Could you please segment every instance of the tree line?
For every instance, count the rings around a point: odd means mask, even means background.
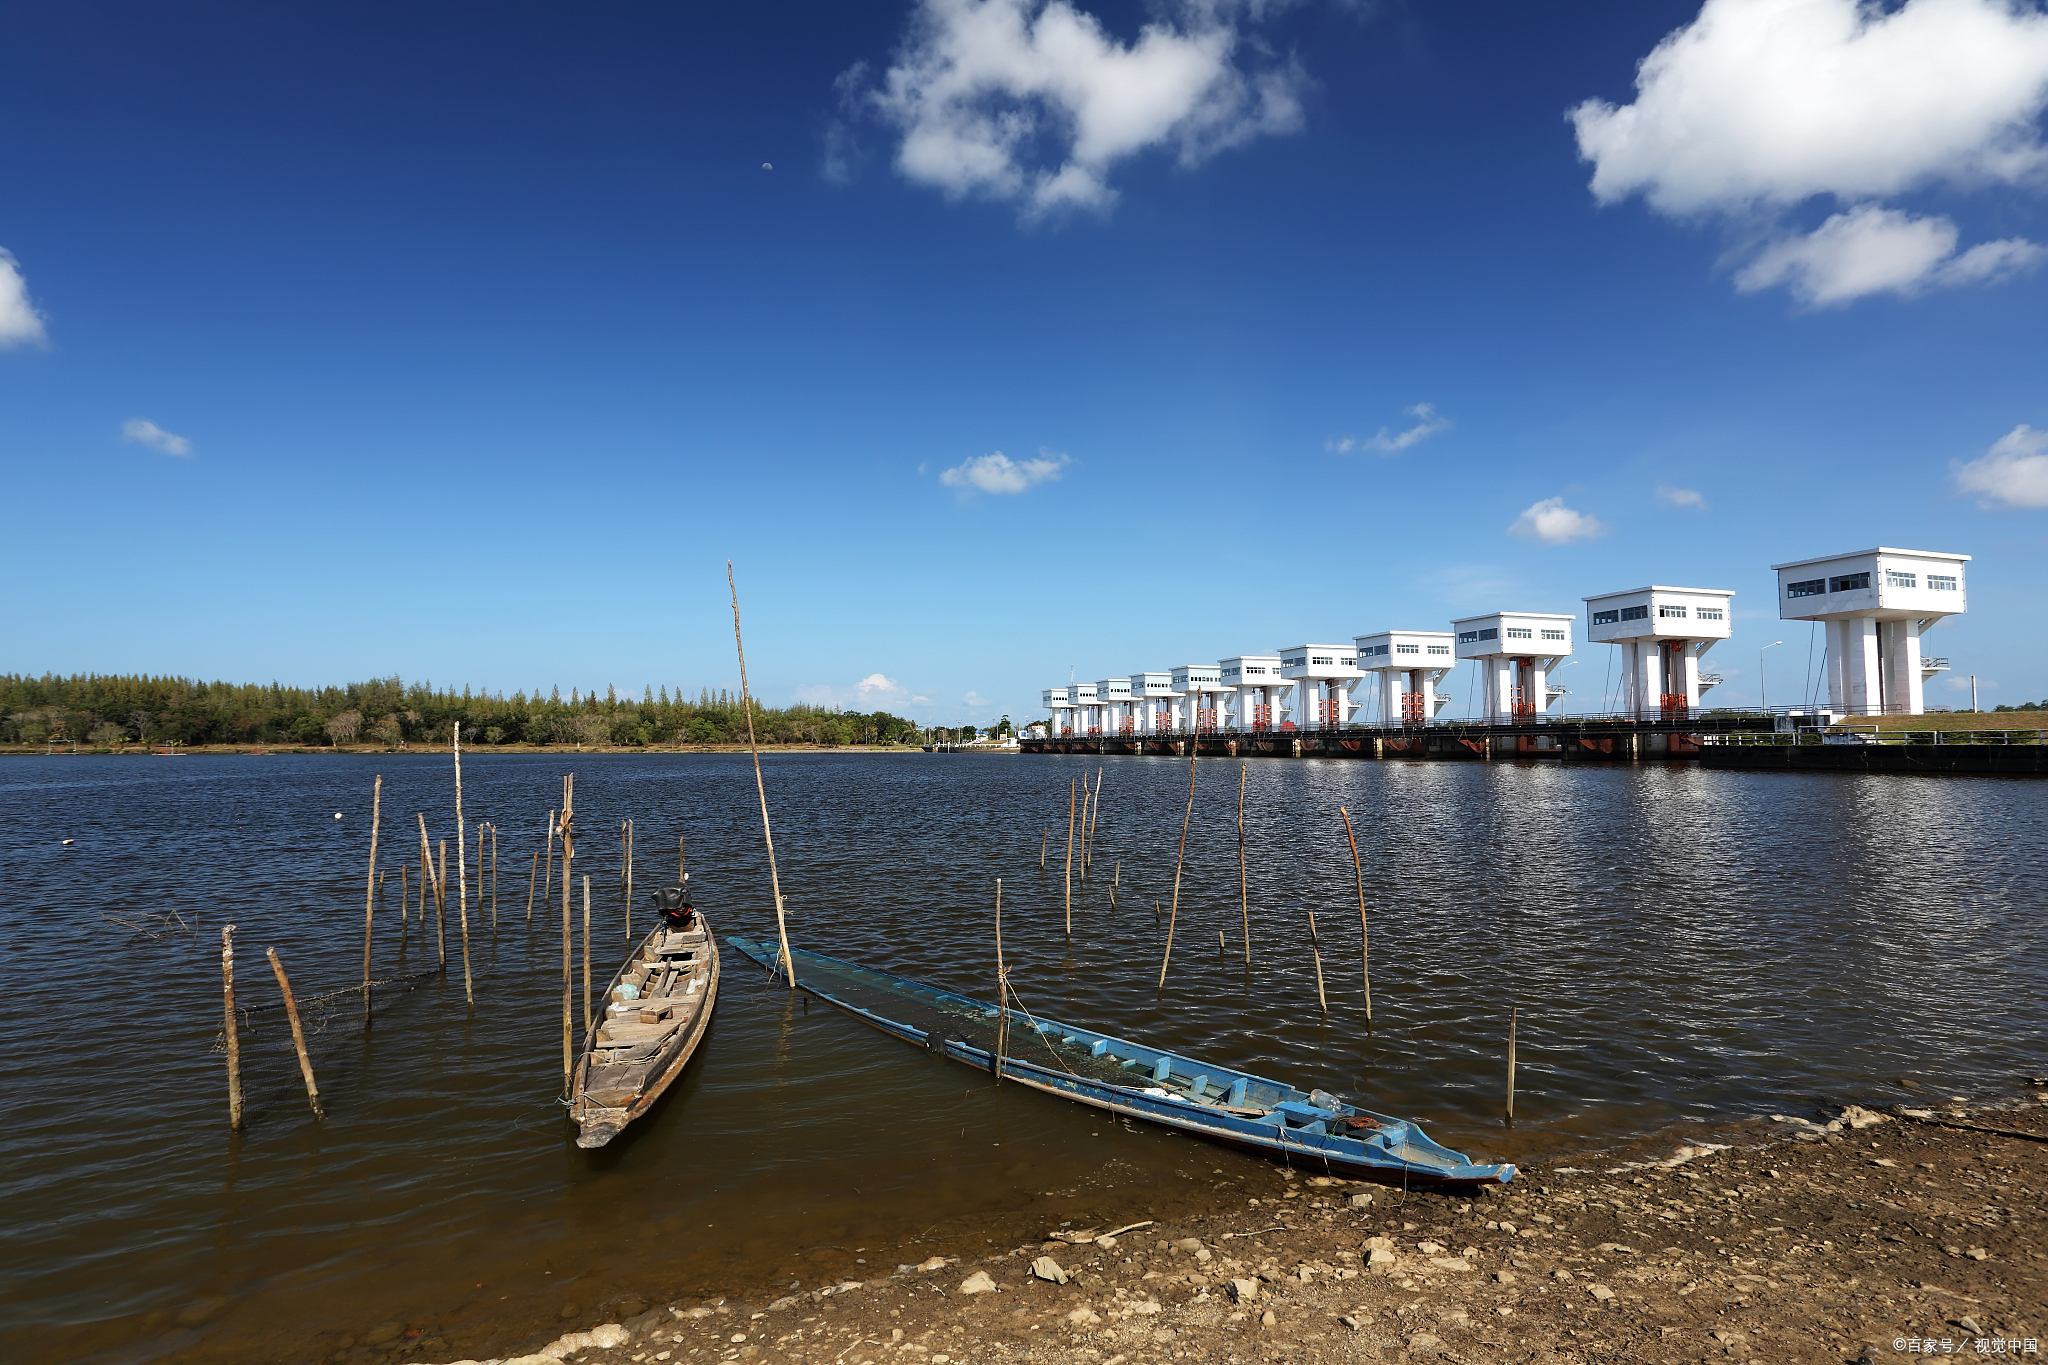
[[[0,743],[91,746],[245,744],[300,746],[446,744],[459,721],[465,743],[606,746],[745,743],[748,713],[732,693],[703,689],[694,700],[650,688],[637,700],[606,691],[496,695],[407,683],[396,677],[322,688],[200,681],[176,677],[0,674]],[[761,742],[854,745],[917,744],[924,734],[913,721],[884,712],[858,713],[803,705],[775,708],[752,702],[755,735]]]

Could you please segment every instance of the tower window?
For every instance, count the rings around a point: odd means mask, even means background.
[[[1958,591],[1958,581],[1956,577],[1952,576],[1929,574],[1927,578],[1927,587],[1932,590],[1945,591]]]
[[[1901,588],[1916,588],[1918,584],[1917,573],[1892,569],[1886,569],[1885,574],[1886,586]]]
[[[1828,591],[1832,593],[1863,590],[1870,588],[1870,573],[1866,572],[1830,577]]]
[[[1786,596],[1795,599],[1825,594],[1827,588],[1826,579],[1813,579],[1787,583]]]

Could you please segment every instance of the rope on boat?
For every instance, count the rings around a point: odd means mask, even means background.
[[[1086,1079],[1070,1067],[1053,1046],[1051,1042],[1017,991],[1006,979],[1004,983],[1008,988],[1011,996],[1016,999],[1020,1008],[1032,1025],[1033,1031],[1042,1041],[1051,1055],[1068,1074],[1078,1080]],[[1009,975],[1005,972],[1005,979]]]

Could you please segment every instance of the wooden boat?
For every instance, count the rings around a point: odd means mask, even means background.
[[[1437,1188],[1475,1188],[1510,1181],[1517,1170],[1512,1164],[1480,1164],[1429,1139],[1413,1122],[1355,1107],[1321,1090],[1306,1092],[1258,1076],[1200,1062],[1079,1027],[1036,1018],[1014,1007],[1009,1012],[999,1075],[1045,1092],[1346,1177]],[[1003,1012],[982,1001],[808,951],[792,949],[796,984],[810,994],[906,1042],[993,1073]],[[727,939],[738,952],[772,970],[779,958],[775,946],[740,937]]]
[[[602,1014],[586,1036],[574,1073],[569,1114],[579,1127],[578,1147],[600,1148],[649,1109],[686,1065],[711,1023],[719,981],[720,960],[716,942],[704,917],[699,913],[688,930],[677,932],[661,924],[644,938],[607,987]]]

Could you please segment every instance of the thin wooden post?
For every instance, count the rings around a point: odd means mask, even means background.
[[[381,813],[381,775],[377,775],[373,787],[373,816],[369,860],[369,884],[366,888],[365,930],[362,964],[363,1017],[367,1025],[371,1014],[371,974],[373,923],[377,886],[377,850]]]
[[[1367,912],[1362,883],[1362,872],[1353,828],[1346,808],[1340,806],[1340,813],[1343,817],[1354,863],[1354,872],[1361,926],[1361,968],[1363,984],[1366,1022],[1370,1027],[1372,1016],[1369,971]]]
[[[530,870],[526,920],[529,927],[531,926],[535,891],[538,882],[540,853],[537,849],[532,856],[532,864]]]
[[[1070,804],[1068,828],[1065,880],[1065,899],[1066,935],[1071,940],[1071,902],[1074,826],[1076,798],[1076,781],[1070,777]]]
[[[1327,1016],[1327,1003],[1319,947],[1319,937],[1317,933],[1313,909],[1309,908],[1308,913],[1309,928],[1318,990],[1319,1005],[1324,1015]]]
[[[622,896],[624,908],[624,926],[626,941],[631,942],[631,917],[632,895],[633,823],[630,818],[623,823],[623,861]]]
[[[473,988],[467,915],[466,856],[466,825],[463,812],[459,741],[460,721],[453,722],[451,746],[454,761],[456,814],[458,831],[458,868],[459,922],[461,931],[466,1003],[473,1007]],[[445,842],[443,856],[445,861]]]
[[[1120,879],[1120,859],[1113,865],[1113,877],[1109,895],[1110,907],[1113,912],[1116,908],[1116,895]]]
[[[573,1022],[571,904],[569,882],[573,853],[573,774],[564,777],[564,803],[558,820],[563,848],[564,886],[561,902],[561,933],[562,955],[561,977],[562,997],[561,1007],[563,1078],[564,1094],[566,1098],[573,1078]]]
[[[409,883],[409,866],[401,862],[401,896],[400,905],[402,926],[407,922],[407,904],[410,896]]]
[[[1044,870],[1049,834],[1049,826],[1042,826],[1041,849],[1040,868]]]
[[[416,813],[420,838],[422,858],[422,885],[418,909],[418,918],[424,934],[428,893],[431,884],[438,902],[439,892],[433,874],[433,859],[432,848],[424,822],[424,813]],[[442,960],[445,966],[445,953]]]
[[[1248,899],[1248,889],[1243,814],[1246,778],[1248,765],[1241,761],[1237,821],[1240,868],[1241,913],[1246,967],[1251,966],[1251,948],[1249,932]]]
[[[686,874],[686,842],[684,833],[679,832],[678,839],[679,867],[678,879],[679,883]]]
[[[1514,1113],[1515,1084],[1516,1076],[1516,1039],[1518,1016],[1518,1008],[1511,1008],[1511,1016],[1507,1055],[1507,1093],[1505,1118],[1511,1125]]]
[[[999,1014],[994,1072],[997,1084],[1001,1082],[1006,1042],[1008,989],[1001,934],[1001,904],[1002,882],[998,877],[996,883],[995,916],[995,933]]]
[[[498,921],[499,895],[499,873],[497,829],[493,821],[489,826],[490,834],[490,868],[492,925],[495,934]]]
[[[243,1126],[243,1099],[240,1078],[238,1030],[235,1013],[232,935],[236,926],[224,925],[222,929],[222,971],[225,1025],[225,1044],[228,1076],[231,1129],[239,1132]]]
[[[437,843],[437,858],[435,896],[437,947],[440,963],[445,971],[445,900],[446,878],[446,842],[444,837]]]
[[[550,901],[552,893],[552,872],[554,864],[554,846],[558,823],[556,810],[551,809],[548,813],[545,874],[542,885],[542,903],[545,907]]]
[[[300,1018],[286,974],[274,947],[267,950],[268,959],[279,984],[292,1033],[295,1048],[311,1108],[317,1118],[324,1118],[324,1110],[320,1100]]]
[[[1198,756],[1190,756],[1190,782],[1182,834],[1177,858],[1171,912],[1169,919],[1166,944],[1159,981],[1158,989],[1163,990],[1167,975],[1175,928],[1177,924],[1177,910],[1186,840],[1191,817]]]
[[[1087,868],[1092,867],[1092,853],[1093,845],[1099,825],[1099,813],[1101,790],[1105,774],[1103,769],[1099,767],[1084,848],[1084,880]]]
[[[591,904],[590,879],[589,874],[584,874],[582,887],[583,895],[582,973],[583,979],[583,1024],[586,1036],[592,1031],[592,983],[590,958]]]
[[[1227,945],[1224,933],[1221,929],[1218,930],[1219,950],[1219,955],[1227,954]]]
[[[795,989],[793,963],[788,944],[783,900],[780,891],[764,784],[761,772],[745,667],[739,608],[731,561],[728,560],[728,573],[735,623],[735,632],[742,686],[743,707],[747,716],[750,750],[752,754],[764,828],[764,841],[767,851],[780,940],[781,963],[793,993]]]

